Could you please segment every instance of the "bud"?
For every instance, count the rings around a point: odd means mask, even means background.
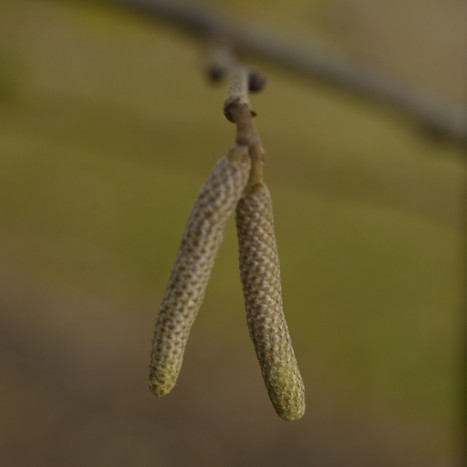
[[[202,187],[187,222],[183,236],[160,309],[155,328],[150,364],[149,387],[156,396],[167,395],[175,385],[182,363],[185,348],[190,330],[203,300],[206,287],[218,250],[222,241],[225,226],[243,192],[248,180],[250,165],[247,146],[239,146],[232,149],[227,156],[218,161],[206,182]]]
[[[293,349],[291,339],[283,312],[279,261],[273,225],[272,201],[267,187],[261,182],[250,188],[237,205],[236,214],[236,221],[240,255],[240,269],[250,336],[253,341],[269,396],[278,415],[285,420],[296,420],[302,417],[305,411],[305,403],[304,386]]]
[[[262,91],[266,83],[266,79],[265,76],[254,70],[250,70],[249,74],[248,75],[248,88],[250,92],[258,92]]]
[[[222,81],[224,79],[226,72],[225,68],[224,68],[219,65],[215,64],[210,64],[212,65],[208,66],[205,72],[207,78],[210,82],[214,83],[218,83]]]

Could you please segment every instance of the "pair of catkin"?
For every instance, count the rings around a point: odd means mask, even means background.
[[[251,164],[247,146],[234,146],[227,155],[217,162],[208,179],[202,187],[188,220],[160,309],[155,328],[151,356],[149,381],[150,389],[157,397],[168,394],[175,385],[181,366],[189,332],[203,300],[205,291],[218,250],[222,241],[226,223],[235,209],[240,257],[240,268],[250,335],[253,341],[269,396],[278,415],[285,420],[297,420],[305,413],[304,387],[292,346],[282,307],[279,261],[274,233],[271,197],[267,188],[262,181],[251,186],[247,183],[250,175]]]

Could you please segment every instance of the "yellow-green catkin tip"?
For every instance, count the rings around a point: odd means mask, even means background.
[[[283,311],[279,261],[273,223],[272,202],[269,191],[264,183],[260,182],[249,188],[237,205],[236,220],[240,255],[240,269],[249,330],[261,368],[263,377],[269,396],[278,415],[285,420],[296,420],[301,418],[305,411],[305,390],[292,345],[291,339]]]
[[[205,291],[218,250],[222,241],[225,226],[243,192],[248,180],[250,169],[250,160],[247,147],[238,146],[231,149],[228,155],[219,160],[213,169],[208,179],[202,187],[187,222],[156,322],[152,347],[150,363],[149,384],[151,392],[158,396],[164,396],[172,390],[178,377],[189,333],[204,297]]]

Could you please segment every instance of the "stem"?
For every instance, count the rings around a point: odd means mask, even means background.
[[[251,108],[248,96],[248,79],[249,73],[248,69],[243,66],[235,63],[231,68],[230,73],[230,85],[229,94],[224,103],[224,113],[228,120],[236,124],[236,144],[247,146],[252,163],[249,184],[250,187],[262,181],[263,177],[264,151],[253,120],[255,113]]]

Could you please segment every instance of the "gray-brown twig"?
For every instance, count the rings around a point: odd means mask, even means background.
[[[262,180],[262,171],[264,156],[264,151],[253,120],[255,116],[255,112],[251,109],[248,97],[249,77],[249,70],[242,65],[233,63],[230,69],[230,85],[229,94],[224,103],[224,113],[227,119],[236,124],[236,144],[248,146],[252,164],[250,179],[249,184],[251,185]]]

